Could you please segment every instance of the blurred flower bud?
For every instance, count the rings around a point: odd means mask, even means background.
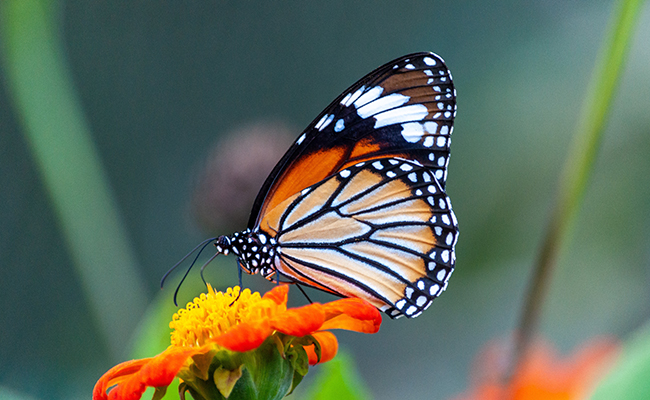
[[[192,200],[192,211],[200,227],[211,234],[217,234],[229,231],[241,230],[246,227],[254,200],[263,183],[275,165],[290,146],[294,138],[298,136],[298,131],[289,128],[286,124],[276,121],[261,121],[236,128],[219,140],[210,153],[202,170]]]

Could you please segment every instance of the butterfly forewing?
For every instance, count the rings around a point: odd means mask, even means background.
[[[363,298],[394,318],[403,315],[415,317],[430,305],[432,300],[443,291],[453,269],[455,259],[454,248],[457,238],[457,224],[448,198],[434,176],[436,171],[417,162],[394,158],[380,158],[350,166],[288,198],[261,220],[260,230],[277,239],[278,253],[275,266],[281,274],[295,281],[344,296]]]
[[[389,157],[399,157],[415,161],[431,169],[440,187],[444,189],[446,179],[450,141],[456,109],[456,95],[450,72],[440,57],[432,53],[418,53],[405,56],[380,67],[363,78],[349,88],[330,104],[304,131],[276,166],[258,194],[249,223],[249,229],[255,229],[266,214],[290,197],[347,167],[363,161]]]

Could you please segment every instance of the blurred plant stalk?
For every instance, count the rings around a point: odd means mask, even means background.
[[[573,139],[561,176],[559,189],[539,253],[535,263],[521,318],[515,338],[513,358],[507,379],[512,380],[519,368],[523,363],[538,325],[542,307],[552,274],[562,249],[567,244],[570,232],[582,203],[606,125],[612,103],[644,0],[619,0],[616,4],[592,75]]]
[[[66,62],[56,24],[58,2],[43,0],[4,0],[0,2],[1,34],[7,84],[28,145],[50,198],[93,316],[111,354],[116,359],[124,355],[128,341],[146,305],[146,298],[135,258],[104,170],[76,95]]]

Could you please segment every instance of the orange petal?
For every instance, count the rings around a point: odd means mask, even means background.
[[[322,363],[332,360],[337,353],[338,347],[338,341],[333,333],[324,331],[316,332],[312,335],[319,343],[321,347],[321,357],[319,361],[315,351],[315,345],[305,346],[304,348],[308,354],[310,366],[318,363]]]
[[[93,391],[93,400],[117,399],[124,400],[139,399],[148,387],[159,387],[168,386],[189,357],[199,351],[198,349],[170,347],[154,358],[128,361],[112,368],[98,381]],[[109,387],[115,384],[119,385],[112,389],[107,396],[106,391]]]
[[[219,345],[233,351],[243,352],[255,349],[261,345],[267,337],[273,333],[273,329],[268,320],[260,320],[255,323],[244,322],[231,328],[228,332],[218,337],[214,338],[214,342]]]
[[[322,330],[331,329],[343,329],[366,333],[375,333],[379,330],[382,319],[381,314],[376,308],[366,301],[356,298],[347,298],[334,301],[323,305],[326,320],[321,328]]]
[[[138,372],[145,364],[151,360],[151,358],[147,358],[145,359],[131,360],[117,365],[112,368],[103,375],[96,384],[93,390],[93,400],[105,400],[108,398],[106,392],[108,388],[112,386],[128,379],[132,375]]]
[[[146,386],[157,387],[168,386],[189,357],[203,350],[199,348],[181,348],[169,347],[166,351],[155,357],[141,369],[139,373],[142,377],[142,381]]]
[[[268,292],[264,294],[262,298],[271,300],[279,305],[286,304],[288,299],[289,286],[285,284],[281,285],[276,286]]]
[[[274,329],[286,334],[299,337],[308,335],[320,329],[325,320],[325,316],[323,312],[323,305],[316,303],[305,306],[291,309],[274,316],[271,320],[271,325]]]

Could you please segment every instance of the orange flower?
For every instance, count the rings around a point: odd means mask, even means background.
[[[328,329],[344,329],[367,333],[378,332],[381,322],[381,315],[375,307],[360,299],[343,299],[324,304],[315,303],[303,307],[286,309],[288,285],[277,286],[263,296],[247,289],[240,291],[239,287],[229,288],[226,293],[214,291],[208,284],[208,293],[197,298],[175,314],[171,323],[171,345],[160,354],[152,358],[128,361],[114,367],[100,378],[93,391],[93,400],[118,399],[139,399],[147,387],[157,388],[154,397],[161,396],[176,376],[181,379],[180,391],[189,391],[195,399],[230,398],[252,398],[245,385],[252,380],[259,398],[280,398],[299,383],[310,365],[331,360],[336,354],[338,346],[336,338]],[[232,391],[242,376],[246,376],[236,393]],[[116,386],[107,393],[108,388]]]
[[[529,351],[524,363],[509,382],[504,382],[504,376],[509,355],[504,346],[494,343],[488,346],[478,358],[473,375],[475,388],[455,398],[454,400],[564,400],[585,399],[590,393],[598,379],[603,375],[612,364],[618,352],[619,346],[614,340],[602,339],[590,342],[568,358],[562,359],[549,344],[540,341],[536,342]]]

